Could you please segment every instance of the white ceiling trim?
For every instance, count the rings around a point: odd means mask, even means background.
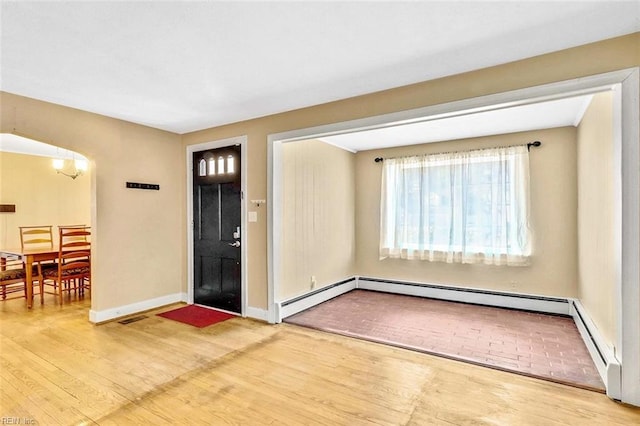
[[[54,146],[17,135],[9,133],[0,133],[0,152],[5,152],[53,158],[68,160],[87,160],[87,158],[76,152]]]

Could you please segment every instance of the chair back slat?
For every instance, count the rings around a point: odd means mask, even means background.
[[[49,231],[48,230],[43,228],[38,228],[40,229],[26,229],[23,233],[23,235],[46,234],[48,234]],[[27,227],[23,227],[21,228],[25,228]]]
[[[62,261],[62,263],[64,263],[68,261],[72,261],[75,259],[81,259],[86,258],[86,259],[90,258],[91,253],[89,252],[91,251],[84,249],[86,250],[68,251],[64,252],[59,256]]]
[[[74,229],[78,229],[79,231],[77,232],[86,232],[88,231],[82,231],[88,226],[86,224],[77,224],[73,225],[60,225],[58,226],[59,230],[63,229],[63,228],[67,230]],[[88,236],[91,234],[89,233],[80,233],[75,235],[75,239],[86,241]],[[71,234],[66,234],[69,235]]]
[[[68,248],[79,247],[86,247],[90,245],[91,244],[87,241],[71,241],[66,243],[65,243],[60,247],[66,249]]]
[[[24,242],[25,245],[28,244],[47,243],[50,243],[52,240],[44,238],[40,238],[38,239],[25,239]]]
[[[91,235],[91,233],[87,231],[81,231],[77,230],[79,231],[71,231],[65,232],[64,236],[68,238],[77,237],[86,237]]]

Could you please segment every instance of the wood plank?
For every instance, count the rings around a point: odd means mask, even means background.
[[[58,306],[53,298],[46,297],[44,306],[36,305],[30,312],[20,299],[0,303],[0,417],[32,418],[41,424],[317,424],[397,425],[522,424],[640,424],[640,409],[613,402],[602,394],[383,345],[325,333],[288,324],[270,325],[248,319],[236,318],[201,329],[154,316],[159,310],[147,313],[148,318],[126,325],[114,322],[96,326],[87,321],[90,302],[82,300]]]

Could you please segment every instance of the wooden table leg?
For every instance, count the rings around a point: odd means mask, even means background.
[[[33,261],[33,257],[26,255],[26,264],[25,268],[26,278],[25,285],[26,283],[26,290],[27,306],[29,309],[32,308],[33,302],[33,279],[32,275]]]

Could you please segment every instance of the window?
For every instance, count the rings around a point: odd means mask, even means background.
[[[235,173],[235,161],[233,155],[228,155],[227,160],[227,172],[231,174]]]
[[[390,159],[384,161],[382,181],[381,214],[380,258],[396,258],[465,263],[481,263],[499,265],[527,265],[531,254],[530,230],[528,224],[529,200],[529,183],[528,150],[526,146],[508,147]]]

